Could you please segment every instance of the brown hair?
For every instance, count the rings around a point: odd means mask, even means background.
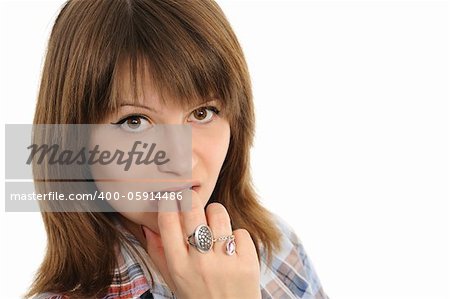
[[[261,205],[251,182],[250,167],[250,150],[253,141],[255,121],[250,78],[242,49],[221,9],[213,0],[75,0],[65,3],[56,20],[50,36],[37,103],[34,124],[82,124],[97,123],[117,108],[119,67],[126,62],[129,66],[134,95],[138,94],[138,72],[144,69],[139,65],[149,65],[156,90],[163,102],[175,99],[179,105],[190,105],[194,101],[214,96],[218,98],[230,123],[230,145],[215,187],[209,202],[219,202],[225,206],[232,220],[233,229],[243,228],[248,230],[256,246],[260,258],[259,245],[266,250],[270,261],[274,250],[280,249],[280,233],[269,211]],[[48,242],[46,255],[27,296],[45,292],[63,293],[71,296],[88,297],[97,296],[107,288],[111,282],[116,259],[114,250],[104,250],[113,247],[123,239],[113,222],[110,213],[72,213],[57,212],[42,214],[48,237]]]

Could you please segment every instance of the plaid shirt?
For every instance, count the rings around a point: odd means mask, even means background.
[[[282,233],[282,246],[281,250],[273,254],[273,262],[268,264],[265,250],[261,250],[261,269],[260,282],[262,299],[268,298],[287,299],[291,298],[312,299],[329,299],[325,293],[311,261],[306,253],[301,241],[291,227],[277,215],[273,214]],[[125,299],[133,298],[142,299],[150,299],[176,298],[162,278],[154,269],[157,269],[146,252],[134,236],[118,224],[119,228],[133,245],[138,254],[127,244],[122,244],[119,256],[119,267],[115,269],[114,279],[104,299],[116,298]],[[55,294],[46,293],[36,297],[40,299],[63,299],[68,297]],[[146,268],[143,264],[149,265]]]

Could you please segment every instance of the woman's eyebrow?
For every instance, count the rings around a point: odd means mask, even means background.
[[[156,113],[158,112],[157,110],[151,107],[145,105],[132,103],[123,103],[119,105],[121,106],[119,107],[126,106],[130,106],[142,108],[152,111]],[[200,106],[204,105],[213,104],[218,101],[215,99],[209,99],[211,100],[206,100],[202,102],[201,102],[194,106]]]
[[[146,109],[152,111],[156,113],[158,112],[157,110],[151,107],[139,104],[129,103],[123,103],[119,105],[121,106],[119,107],[126,106],[132,106]]]
[[[205,105],[219,105],[220,103],[220,101],[216,99],[212,98],[214,99],[210,99],[204,100],[205,101],[199,103],[198,106]]]

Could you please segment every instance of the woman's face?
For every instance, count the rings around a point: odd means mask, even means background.
[[[133,165],[126,171],[122,165],[115,163],[103,165],[95,164],[91,165],[91,172],[99,191],[120,191],[126,195],[130,192],[147,192],[168,189],[188,183],[198,186],[192,190],[205,206],[213,191],[221,168],[228,150],[230,135],[230,127],[228,121],[220,113],[220,102],[212,98],[209,102],[184,109],[176,104],[163,105],[153,88],[150,79],[144,77],[143,84],[143,95],[139,95],[139,102],[136,106],[132,101],[130,85],[123,83],[121,90],[121,104],[116,112],[108,116],[101,124],[107,124],[104,129],[94,129],[91,134],[91,149],[95,144],[114,152],[114,147],[125,152],[130,149],[131,140],[142,140],[149,144],[156,140],[155,154],[158,148],[164,148],[167,157],[171,160],[165,164],[157,165],[153,163],[149,164]],[[109,204],[115,208],[128,223],[144,225],[159,234],[157,212],[139,211],[126,211],[120,205],[120,201],[110,200]],[[153,125],[169,125],[164,127],[171,128],[182,127],[190,129],[187,135],[181,136],[185,131],[174,130],[169,133],[156,136],[153,129],[149,129]],[[111,184],[108,179],[125,178]],[[149,204],[143,201],[138,202],[134,201],[136,205]],[[201,107],[216,107],[220,114],[215,110]],[[122,82],[130,82],[126,76]],[[112,130],[110,134],[105,134],[105,130]],[[149,178],[148,182],[144,180],[145,178]],[[182,182],[180,178],[187,179]],[[161,188],[167,186],[171,188]]]

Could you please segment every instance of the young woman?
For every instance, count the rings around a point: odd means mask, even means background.
[[[188,125],[191,129],[192,145],[190,163],[172,163],[147,167],[163,180],[189,173],[192,179],[188,185],[175,186],[191,199],[190,209],[178,211],[175,201],[160,201],[158,211],[127,211],[111,203],[116,212],[42,212],[48,239],[47,254],[26,297],[43,298],[317,298],[328,298],[300,241],[288,224],[260,204],[251,182],[249,154],[254,132],[254,114],[250,79],[242,50],[224,14],[215,2],[202,0],[79,0],[66,2],[56,20],[50,38],[44,66],[34,124],[99,124],[118,128],[121,137],[136,131],[143,135],[153,125]],[[114,168],[93,166],[88,169],[89,184],[78,185],[77,193],[87,193],[109,190],[110,186],[101,179],[113,172]],[[110,138],[94,130],[90,136],[90,144],[98,144]],[[49,185],[38,185],[39,192],[49,191]],[[128,178],[140,175],[136,172],[127,172]],[[116,182],[114,187],[121,188],[123,182]],[[138,171],[147,171],[141,166]]]

